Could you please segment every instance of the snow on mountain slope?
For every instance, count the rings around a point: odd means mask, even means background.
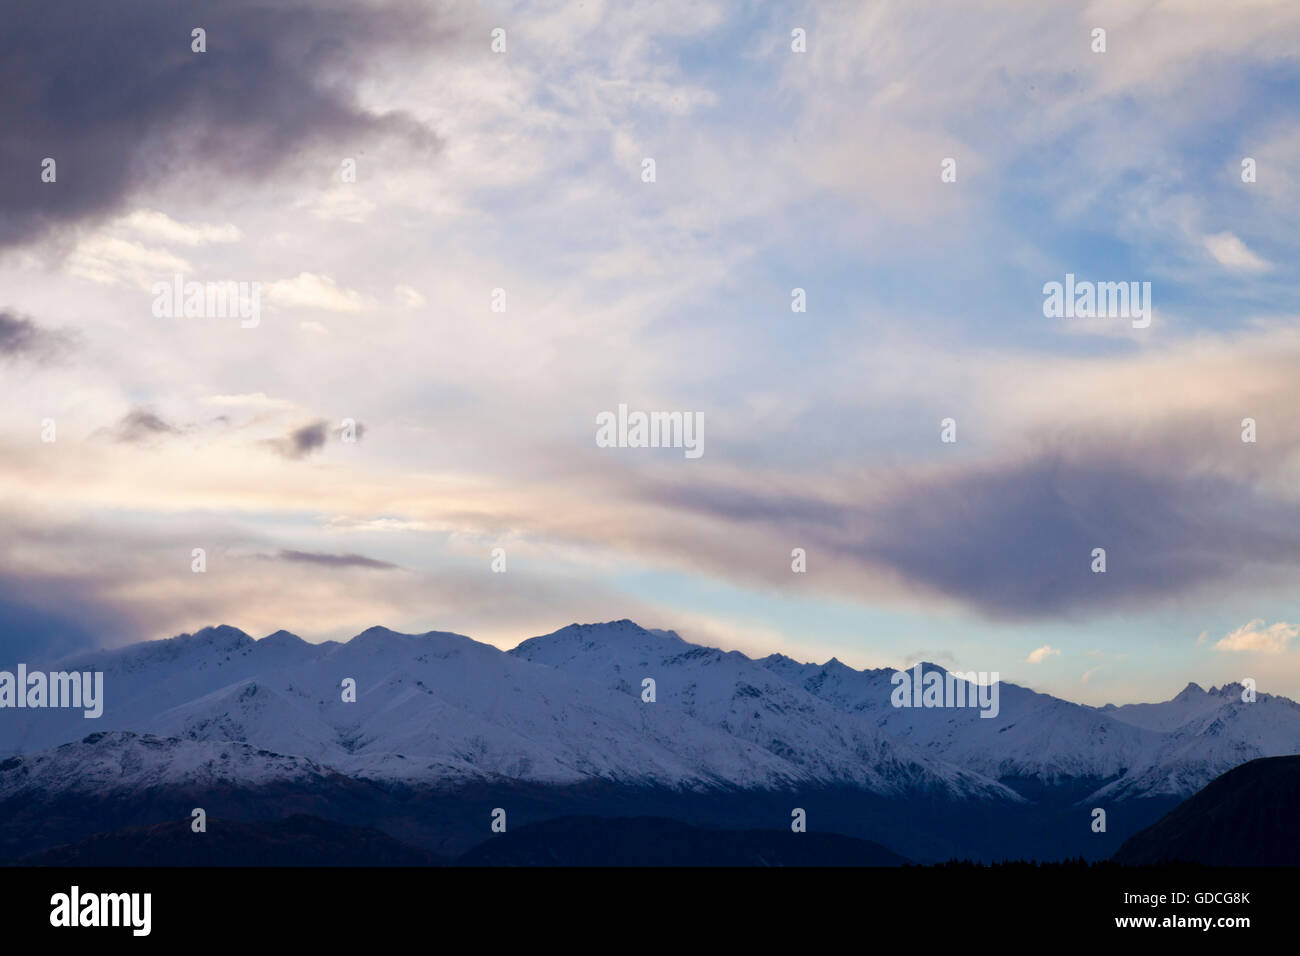
[[[1096,710],[1114,719],[1135,726],[1165,732],[1174,731],[1197,719],[1220,709],[1234,698],[1239,700],[1242,688],[1239,684],[1231,684],[1221,688],[1212,688],[1208,692],[1194,682],[1189,684],[1173,699],[1163,702],[1130,704],[1119,706],[1108,704]],[[1269,695],[1258,695],[1263,698]]]
[[[1196,714],[1188,722],[1167,734],[1159,752],[1147,767],[1097,791],[1097,798],[1122,799],[1140,795],[1185,795],[1197,791],[1218,776],[1243,763],[1261,757],[1285,756],[1300,753],[1300,704],[1283,697],[1260,694],[1251,702],[1241,701],[1242,685],[1230,684],[1207,692],[1192,684],[1179,698],[1193,688],[1193,701],[1168,701],[1178,707],[1170,712],[1186,711]],[[1142,720],[1161,721],[1170,719],[1152,710],[1138,712]],[[1164,705],[1130,705],[1150,708]]]
[[[87,721],[79,709],[11,710],[0,723],[0,755],[30,752],[80,739],[93,732],[148,730],[156,716],[170,708],[181,706],[267,671],[307,661],[327,651],[331,644],[312,645],[283,631],[257,642],[239,629],[222,625],[165,640],[145,642],[118,649],[80,653],[47,665],[28,662],[31,669],[103,671],[105,703],[103,716]]]
[[[153,787],[188,785],[212,786],[233,784],[251,786],[282,782],[320,784],[337,773],[306,758],[278,755],[239,743],[182,741],[132,733],[93,733],[82,740],[40,752],[0,761],[0,801],[20,793],[40,793],[49,797],[74,792],[110,793],[143,791]]]
[[[571,625],[549,635],[526,640],[511,651],[511,655],[548,666],[609,687],[632,700],[640,700],[644,677],[656,681],[656,703],[641,705],[650,713],[677,709],[699,721],[758,746],[800,768],[810,778],[828,783],[849,783],[894,796],[917,790],[950,796],[1019,800],[1011,791],[979,775],[922,756],[880,734],[870,723],[835,707],[783,679],[746,655],[689,644],[672,631],[650,631],[626,620],[594,625]]]
[[[1152,762],[1164,742],[1159,733],[1117,722],[1099,711],[999,681],[997,716],[985,719],[979,707],[894,707],[891,701],[893,669],[858,671],[833,659],[824,665],[801,664],[776,654],[761,662],[774,672],[841,709],[867,718],[878,728],[925,753],[996,779],[1028,777],[1052,786],[1077,778],[1109,779]],[[966,701],[975,700],[975,686],[963,680],[956,680]],[[922,673],[948,674],[941,666],[923,663]]]
[[[572,676],[509,656],[497,648],[456,635],[425,635],[415,638],[374,629],[333,650],[326,662],[330,674],[379,666],[385,673],[383,686],[353,706],[329,700],[329,709],[356,722],[356,752],[449,753],[476,766],[488,766],[495,772],[528,779],[569,780],[590,777],[633,782],[777,786],[797,775],[788,764],[727,735],[676,714],[649,712],[635,699],[580,681]]]
[[[346,752],[335,743],[336,731],[311,703],[288,689],[278,690],[264,677],[241,680],[191,701],[149,716],[145,722],[152,734],[196,740],[254,742],[259,746],[279,753],[300,755],[316,760],[326,760]]]
[[[413,637],[374,627],[346,643],[311,645],[281,634],[265,645],[232,628],[214,628],[172,640],[90,655],[58,665],[105,671],[105,715],[92,723],[75,711],[41,710],[11,711],[0,725],[0,753],[30,751],[81,738],[89,730],[126,730],[197,740],[236,740],[278,752],[305,756],[352,774],[427,780],[486,774],[561,784],[589,779],[680,786],[776,787],[802,776],[797,767],[751,744],[668,709],[648,710],[636,699],[517,658],[463,636],[434,632]],[[340,685],[345,678],[356,680],[357,701],[343,702]]]
[[[978,708],[895,708],[890,701],[892,669],[857,671],[832,659],[826,665],[801,664],[776,654],[762,662],[776,673],[845,710],[871,717],[879,728],[925,752],[996,779],[1027,777],[1052,786],[1076,779],[1110,780],[1085,800],[1191,795],[1218,775],[1252,758],[1300,753],[1300,704],[1262,693],[1251,703],[1242,702],[1240,684],[1205,691],[1193,683],[1169,702],[1095,708],[1066,701],[1005,682],[999,684],[999,716],[981,719]],[[923,672],[947,673],[940,666],[924,663]]]
[[[98,733],[123,731],[203,744],[237,742],[360,778],[447,784],[479,778],[564,783],[588,780],[689,787],[721,786],[775,788],[808,783],[857,785],[892,796],[926,791],[956,797],[1017,799],[997,778],[1019,788],[1025,777],[1045,785],[1090,784],[1105,798],[1190,794],[1216,775],[1250,758],[1300,752],[1300,705],[1268,694],[1243,704],[1238,685],[1205,691],[1193,684],[1166,703],[1088,708],[1006,683],[999,684],[999,714],[981,719],[979,708],[894,708],[890,669],[858,671],[834,661],[805,665],[777,655],[756,662],[742,654],[688,644],[672,631],[652,631],[621,621],[569,627],[522,643],[510,653],[444,631],[410,636],[375,627],[344,643],[309,644],[283,630],[257,642],[236,628],[216,627],[166,640],[75,656],[53,665],[28,661],[31,668],[104,671],[104,714],[92,721],[73,709],[11,709],[0,715],[0,757],[44,750]],[[355,703],[341,700],[341,681],[350,677],[358,684]],[[640,700],[645,676],[657,681],[655,704]]]

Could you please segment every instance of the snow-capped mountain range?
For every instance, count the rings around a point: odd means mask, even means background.
[[[890,702],[892,669],[857,671],[840,663],[802,664],[778,655],[761,660],[688,643],[676,634],[621,622],[570,626],[506,651],[448,632],[408,635],[374,627],[345,642],[307,643],[283,630],[257,641],[231,626],[67,658],[46,669],[104,672],[104,716],[87,721],[77,709],[6,709],[0,712],[0,759],[0,798],[22,790],[123,790],[181,782],[252,784],[338,775],[355,780],[440,786],[508,780],[562,786],[586,781],[683,789],[795,789],[810,786],[856,787],[882,797],[926,796],[1018,804],[1036,787],[1084,783],[1091,800],[1189,795],[1221,773],[1253,757],[1300,753],[1300,705],[1268,694],[1245,704],[1236,685],[1205,691],[1193,684],[1168,703],[1092,708],[1002,683],[998,717],[984,720],[974,708],[894,708]],[[655,680],[655,702],[642,701],[643,679]],[[356,702],[343,701],[342,683],[356,681]]]

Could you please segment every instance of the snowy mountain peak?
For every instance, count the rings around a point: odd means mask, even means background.
[[[898,794],[911,790],[1017,802],[1022,799],[1006,787],[883,738],[872,722],[842,710],[791,679],[804,666],[819,670],[819,665],[793,665],[783,675],[741,653],[696,645],[644,629],[630,622],[613,622],[603,625],[572,625],[550,635],[522,642],[509,654],[560,671],[641,702],[648,680],[654,680],[655,705],[645,713],[675,713],[743,741],[790,764],[793,777],[860,786],[885,794]],[[859,673],[843,666],[845,675]]]
[[[1186,686],[1174,699],[1176,701],[1185,701],[1194,699],[1198,699],[1205,696],[1206,692],[1200,685],[1194,682],[1189,682]]]
[[[368,640],[383,639],[391,637],[410,637],[411,635],[404,634],[383,626],[376,625],[365,630],[354,636],[353,640]]]
[[[294,646],[308,643],[300,637],[284,629],[280,629],[273,633],[262,638],[258,643],[265,646],[286,645]]]
[[[240,629],[229,625],[215,625],[203,628],[195,632],[178,635],[170,640],[179,645],[208,645],[218,649],[232,649],[253,644],[254,640],[246,633]]]
[[[864,671],[859,673],[891,676],[895,673],[900,672],[912,673],[919,667],[922,675],[937,673],[941,675],[946,675],[950,672],[941,665],[928,661],[922,660],[913,662],[897,670],[890,668],[886,668],[875,671]],[[846,666],[846,670],[852,670]]]
[[[516,656],[529,657],[544,648],[553,653],[561,648],[585,652],[599,648],[613,650],[630,651],[634,649],[647,653],[674,655],[695,648],[672,631],[646,629],[627,618],[616,621],[586,624],[571,624],[550,634],[528,639],[522,642],[510,653]]]
[[[583,624],[573,623],[555,632],[553,636],[572,634],[576,634],[589,637],[602,637],[612,639],[623,638],[655,633],[637,624],[629,619],[621,619],[615,621]],[[660,631],[658,636],[666,636],[669,632]]]

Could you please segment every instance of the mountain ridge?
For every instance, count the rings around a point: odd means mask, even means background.
[[[627,618],[596,624],[575,623],[523,641],[508,651],[447,630],[408,634],[376,624],[347,641],[309,642],[282,628],[258,640],[231,625],[214,625],[167,639],[68,655],[51,667],[105,671],[107,711],[94,727],[189,740],[236,742],[307,759],[362,779],[437,781],[504,778],[564,784],[590,778],[657,786],[779,788],[814,782],[858,786],[884,795],[931,791],[956,798],[1015,802],[1054,788],[1080,802],[1185,796],[1244,760],[1300,752],[1300,704],[1262,693],[1252,705],[1235,701],[1239,684],[1205,690],[1192,681],[1169,702],[1091,707],[999,681],[1000,712],[990,721],[971,708],[897,708],[890,704],[892,668],[857,670],[833,657],[823,664],[801,663],[778,653],[760,659],[689,642],[672,630],[644,628]],[[13,711],[0,729],[0,756],[31,753],[84,738],[89,725],[69,711]],[[337,689],[346,676],[357,681],[358,701],[344,704]],[[640,699],[646,677],[655,680],[655,703]],[[923,661],[921,671],[950,672]]]

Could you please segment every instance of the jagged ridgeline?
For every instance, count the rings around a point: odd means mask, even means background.
[[[103,674],[102,715],[91,720],[72,708],[9,709],[0,730],[0,857],[18,859],[107,830],[185,820],[196,805],[218,818],[255,822],[305,813],[383,832],[440,858],[455,858],[490,836],[489,812],[504,807],[513,826],[579,815],[662,817],[699,826],[788,830],[793,808],[806,810],[808,830],[870,840],[907,859],[1104,856],[1217,776],[1248,759],[1300,751],[1300,706],[1266,694],[1247,704],[1236,686],[1206,691],[1192,684],[1168,703],[1092,708],[1001,682],[995,719],[982,718],[980,708],[895,707],[893,669],[858,671],[839,662],[802,664],[778,655],[760,660],[686,642],[672,631],[648,630],[627,621],[567,627],[507,651],[451,633],[402,634],[375,627],[346,642],[308,643],[283,630],[257,641],[230,626],[51,662],[26,662],[34,670]],[[1091,830],[1090,810],[1107,808],[1108,832]]]

